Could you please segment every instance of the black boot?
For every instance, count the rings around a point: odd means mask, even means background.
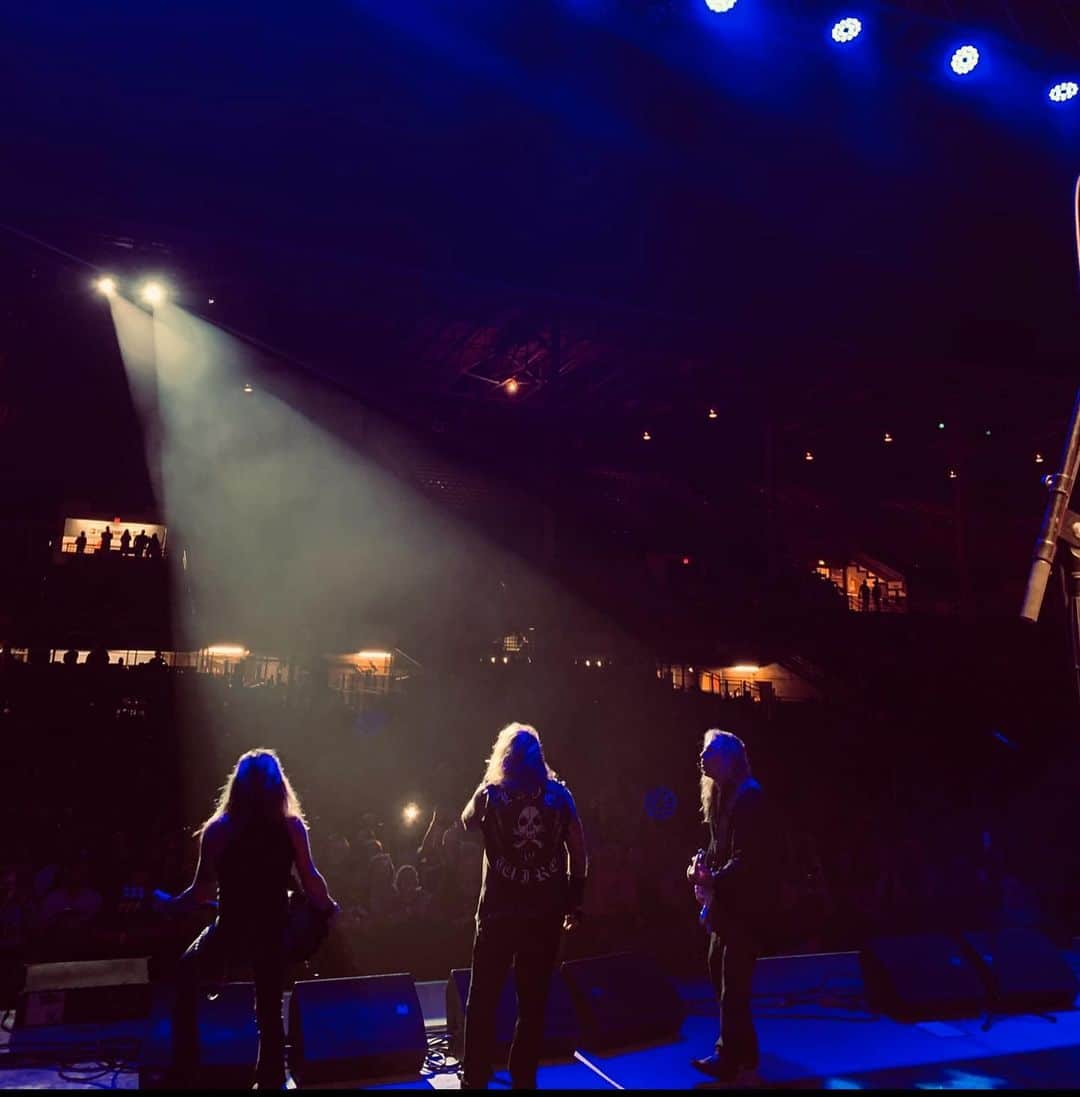
[[[696,1069],[720,1082],[727,1083],[733,1083],[738,1079],[741,1067],[737,1061],[720,1053],[715,1052],[706,1057],[691,1060],[691,1065]]]

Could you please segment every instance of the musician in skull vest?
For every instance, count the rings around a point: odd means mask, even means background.
[[[564,929],[571,930],[581,921],[588,859],[581,822],[571,793],[545,762],[539,734],[532,726],[514,723],[502,728],[495,741],[483,780],[461,815],[464,828],[481,832],[484,844],[483,876],[477,912],[470,988],[467,1000],[461,1078],[462,1088],[484,1089],[491,1079],[499,998],[511,964],[514,969],[518,1003],[518,1017],[510,1053],[509,1067],[513,1089],[535,1089],[547,999]]]
[[[778,897],[778,833],[762,789],[751,773],[744,743],[736,735],[712,728],[706,732],[700,758],[702,815],[709,829],[709,848],[695,857],[687,871],[701,909],[702,921],[709,933],[708,970],[720,1005],[721,1025],[714,1053],[691,1062],[698,1070],[722,1082],[749,1082],[758,1065],[759,1047],[751,1011],[752,976],[764,933]]]

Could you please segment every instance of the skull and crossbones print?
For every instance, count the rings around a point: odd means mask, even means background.
[[[513,830],[513,846],[525,860],[531,860],[542,847],[541,836],[544,832],[543,820],[539,808],[534,805],[527,805],[520,810],[517,822]]]

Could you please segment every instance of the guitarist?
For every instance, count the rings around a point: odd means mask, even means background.
[[[711,729],[706,732],[700,758],[701,808],[710,836],[708,851],[699,851],[686,871],[701,909],[701,921],[709,933],[708,968],[721,1010],[721,1030],[713,1054],[691,1061],[694,1068],[726,1084],[748,1080],[739,1076],[758,1069],[759,1049],[751,1011],[752,978],[768,914],[776,900],[777,844],[761,786],[752,776],[744,743],[732,733]]]
[[[256,1081],[258,1088],[283,1088],[286,1081],[282,1004],[289,949],[289,887],[295,865],[304,893],[314,908],[329,917],[338,909],[311,857],[308,832],[298,799],[274,750],[259,749],[241,755],[223,788],[215,813],[201,826],[199,858],[193,882],[184,892],[166,901],[165,907],[179,913],[217,898],[218,916],[189,947],[180,961],[174,1023],[174,1082],[191,1087],[197,1080],[199,1052],[196,1008],[200,983],[221,975],[227,961],[245,962],[253,968],[259,1041]]]

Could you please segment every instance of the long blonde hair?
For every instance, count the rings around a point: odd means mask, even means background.
[[[700,792],[702,818],[708,823],[714,816],[714,812],[726,810],[729,797],[751,773],[745,745],[741,739],[732,733],[713,728],[705,731],[703,749],[708,750],[714,743],[718,744],[717,748],[725,755],[729,763],[729,779],[721,785],[702,771],[700,781]]]
[[[215,810],[199,829],[200,834],[212,823],[226,816],[242,825],[248,822],[293,817],[304,821],[301,805],[274,749],[259,748],[241,754],[221,790]]]
[[[486,763],[483,785],[524,784],[523,778],[533,777],[538,785],[549,779],[556,779],[556,774],[545,761],[538,731],[530,725],[513,722],[500,729]]]

